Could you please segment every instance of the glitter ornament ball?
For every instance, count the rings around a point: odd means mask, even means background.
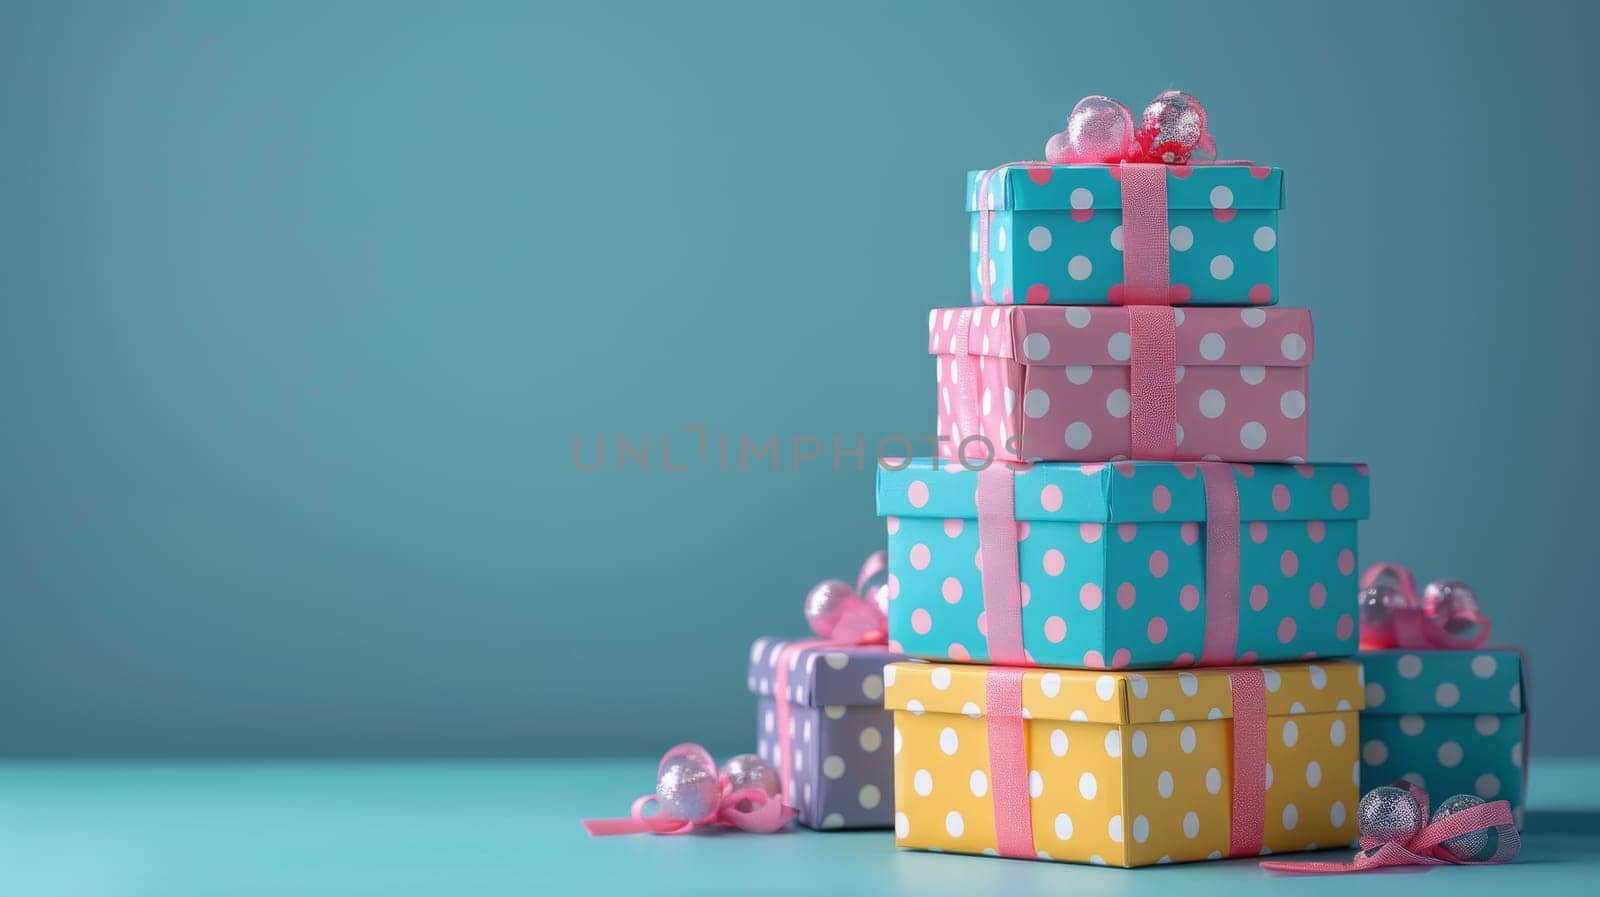
[[[780,792],[779,776],[776,770],[755,754],[741,754],[727,760],[722,767],[721,774],[726,780],[729,788],[734,791],[751,788],[760,789],[770,797],[776,797]]]
[[[697,822],[710,816],[720,802],[722,790],[716,771],[697,763],[669,763],[664,764],[659,776],[656,791],[662,812],[671,818]]]
[[[1498,832],[1493,828],[1484,828],[1442,842],[1439,847],[1460,861],[1483,861],[1492,857],[1498,848],[1499,841]],[[1474,795],[1457,795],[1442,802],[1434,813],[1432,822],[1436,822],[1464,810],[1485,804],[1484,800]]]
[[[1363,836],[1380,840],[1407,842],[1426,824],[1421,806],[1408,789],[1392,786],[1381,786],[1370,791],[1362,797],[1358,805],[1357,818],[1360,832]]]
[[[1395,614],[1408,606],[1408,598],[1389,583],[1378,582],[1362,591],[1358,599],[1360,618],[1360,647],[1377,649],[1395,647],[1396,641]]]
[[[1186,163],[1196,148],[1208,148],[1202,144],[1206,134],[1206,115],[1204,107],[1198,99],[1182,91],[1170,90],[1158,95],[1143,111],[1137,141],[1151,161],[1178,164]]]
[[[1443,621],[1444,629],[1453,635],[1466,634],[1482,624],[1481,607],[1476,594],[1470,585],[1458,580],[1441,580],[1428,583],[1424,591],[1423,600],[1424,610],[1431,616]]]
[[[1085,97],[1075,105],[1070,115],[1066,129],[1052,136],[1046,146],[1046,159],[1055,164],[1069,163],[1117,162],[1129,157],[1135,146],[1135,132],[1131,112],[1126,105],[1113,98],[1098,95]]]
[[[805,599],[804,612],[807,622],[814,633],[825,638],[830,637],[842,616],[850,606],[861,600],[850,585],[840,580],[831,579],[820,582],[810,590]]]

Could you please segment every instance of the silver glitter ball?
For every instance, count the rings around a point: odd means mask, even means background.
[[[1499,841],[1498,832],[1492,828],[1484,828],[1445,841],[1440,844],[1441,848],[1459,860],[1468,861],[1480,861],[1490,859],[1497,849]],[[1474,795],[1456,795],[1442,802],[1434,813],[1432,821],[1436,822],[1455,813],[1484,804],[1484,800]]]
[[[711,814],[720,801],[722,792],[716,772],[697,764],[668,764],[660,773],[656,790],[662,812],[671,818],[692,821],[702,820]]]
[[[1394,618],[1397,613],[1409,606],[1409,600],[1390,584],[1381,582],[1362,590],[1358,598],[1362,647],[1393,647],[1396,638]]]
[[[1141,118],[1141,132],[1152,148],[1179,147],[1182,151],[1173,158],[1160,160],[1170,162],[1186,162],[1190,151],[1198,145],[1206,129],[1206,112],[1198,99],[1182,91],[1170,90],[1158,95],[1143,111]]]
[[[722,767],[721,773],[727,780],[729,788],[734,791],[751,788],[760,789],[770,797],[777,797],[781,789],[778,772],[765,761],[755,754],[740,754],[729,759]]]
[[[1362,797],[1358,805],[1357,816],[1359,830],[1363,836],[1386,841],[1408,842],[1425,824],[1421,807],[1414,796],[1406,789],[1393,786],[1381,786],[1370,791]]]

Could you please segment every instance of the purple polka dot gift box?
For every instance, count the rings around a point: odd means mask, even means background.
[[[1123,302],[1125,283],[1137,276],[1126,269],[1132,253],[1125,254],[1125,220],[1130,220],[1139,196],[1126,189],[1124,169],[1116,165],[1044,164],[1029,163],[967,173],[967,207],[971,220],[969,276],[973,304],[1117,305]],[[1164,208],[1138,210],[1146,220],[1155,212],[1165,240],[1168,298],[1173,304],[1222,305],[1273,304],[1278,296],[1278,215],[1284,204],[1282,171],[1277,168],[1235,164],[1165,166],[1157,187],[1165,190]]]
[[[1366,708],[1361,715],[1362,790],[1407,778],[1435,795],[1474,794],[1487,800],[1509,800],[1518,826],[1522,823],[1527,756],[1524,663],[1518,650],[1503,648],[1480,648],[1471,650],[1363,650],[1358,656],[1364,670]]]
[[[918,658],[1100,669],[1251,664],[1346,656],[1356,653],[1357,523],[1368,517],[1368,474],[1364,464],[1279,465],[1130,461],[1107,463],[990,464],[976,470],[959,463],[922,458],[884,460],[878,471],[877,502],[888,529],[889,647]]]
[[[813,829],[892,828],[893,820],[892,714],[883,708],[883,667],[906,658],[881,646],[813,645],[808,641],[761,638],[752,644],[748,672],[748,688],[758,696],[758,754],[783,775],[787,802],[796,809],[798,822]]]
[[[1094,308],[1076,306],[934,309],[929,318],[929,353],[936,356],[939,450],[946,457],[1081,461],[1135,458],[1299,463],[1308,456],[1309,368],[1314,352],[1313,322],[1309,310],[1285,308]]]

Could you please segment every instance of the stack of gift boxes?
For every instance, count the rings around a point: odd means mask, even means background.
[[[936,360],[938,456],[881,460],[876,497],[888,529],[887,645],[761,640],[752,647],[748,683],[759,696],[760,755],[781,768],[786,798],[811,828],[893,827],[899,847],[1131,867],[1350,845],[1361,791],[1405,776],[1436,790],[1521,800],[1521,668],[1515,652],[1383,652],[1358,663],[1357,523],[1369,516],[1366,466],[1308,461],[1309,369],[1316,348],[1310,311],[1278,305],[1278,214],[1283,205],[1283,172],[1249,164],[1014,164],[968,174],[971,305],[931,311],[927,347]]]

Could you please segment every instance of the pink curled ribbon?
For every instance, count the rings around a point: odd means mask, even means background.
[[[1351,862],[1322,862],[1264,861],[1260,863],[1262,869],[1273,872],[1304,874],[1334,874],[1403,866],[1492,865],[1510,862],[1520,851],[1520,836],[1513,822],[1509,801],[1498,800],[1466,808],[1428,823],[1406,840],[1386,840],[1363,835],[1359,842],[1359,849]],[[1493,829],[1497,835],[1496,847],[1492,856],[1482,860],[1462,860],[1441,847],[1445,842],[1486,829]],[[1411,782],[1403,780],[1394,785],[1409,790],[1420,806],[1422,819],[1429,818],[1430,808],[1427,792]]]
[[[670,811],[657,794],[644,795],[633,801],[629,817],[582,820],[582,825],[591,836],[601,836],[648,833],[675,835],[689,833],[698,827],[723,826],[753,833],[772,833],[780,830],[794,817],[795,811],[780,800],[759,788],[732,788],[725,777],[718,775],[714,759],[704,747],[693,743],[684,743],[671,748],[664,754],[658,769],[658,782],[671,770],[687,768],[703,778],[708,772],[712,781],[703,780],[710,794],[697,795],[706,811],[693,817]],[[672,805],[694,805],[696,801],[675,801]]]
[[[887,644],[887,590],[884,584],[871,582],[887,570],[885,551],[876,551],[867,557],[859,571],[853,587],[842,580],[824,580],[806,595],[804,611],[808,624],[818,638],[797,640],[786,645],[777,658],[774,685],[775,722],[778,738],[778,769],[785,796],[792,802],[795,798],[793,780],[793,737],[790,730],[792,718],[789,689],[789,672],[797,656],[801,651],[862,645]]]
[[[1491,621],[1482,611],[1475,594],[1467,584],[1449,580],[1433,580],[1420,594],[1412,570],[1400,564],[1380,563],[1367,567],[1358,582],[1363,595],[1360,647],[1364,649],[1469,650],[1483,645],[1490,635]]]

